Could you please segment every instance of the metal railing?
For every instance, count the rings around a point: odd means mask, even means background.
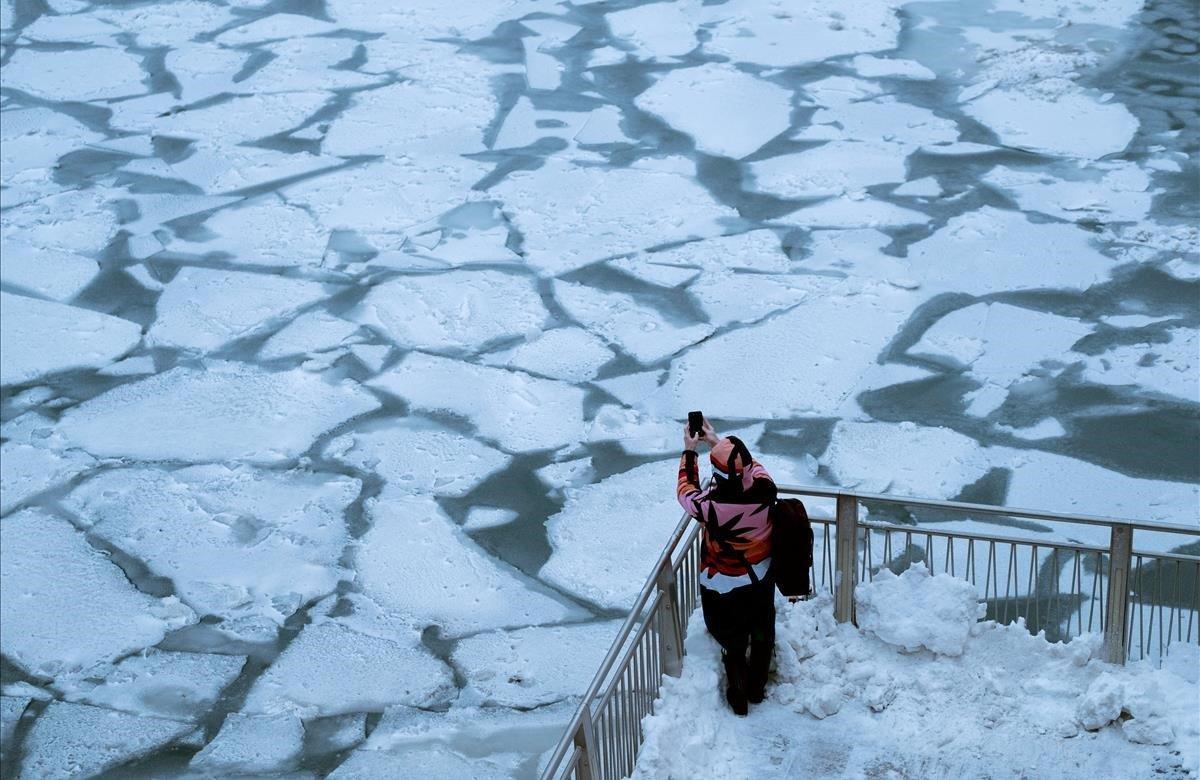
[[[829,488],[779,486],[779,494],[836,501],[831,515],[823,517],[810,510],[814,527],[814,558],[810,578],[814,590],[833,592],[835,619],[845,623],[854,620],[854,586],[887,568],[897,573],[918,561],[934,572],[965,578],[975,584],[987,606],[986,618],[1009,624],[1021,618],[1032,632],[1044,631],[1049,640],[1058,641],[1093,632],[1103,632],[1105,658],[1117,664],[1129,659],[1161,659],[1173,642],[1200,643],[1200,555],[1138,551],[1133,548],[1134,531],[1148,531],[1200,538],[1200,526],[1145,522],[864,493]],[[699,524],[682,517],[544,770],[543,780],[618,778],[632,774],[642,743],[641,720],[653,711],[664,674],[678,677],[682,670],[683,638],[698,599]],[[978,533],[870,519],[875,508],[890,516],[915,509],[964,517],[994,517],[1104,527],[1110,532],[1108,546],[1015,535]]]

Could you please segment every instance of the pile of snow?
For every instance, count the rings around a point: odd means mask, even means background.
[[[834,622],[830,595],[791,605],[778,598],[775,666],[764,703],[752,706],[749,717],[739,719],[725,705],[719,648],[705,630],[699,610],[691,617],[683,675],[666,679],[654,714],[642,721],[646,740],[634,777],[746,776],[752,767],[774,766],[785,776],[992,776],[998,771],[1035,774],[1052,765],[1059,777],[1148,776],[1156,770],[1176,776],[1197,771],[1200,740],[1197,675],[1200,652],[1194,644],[1174,644],[1162,670],[1145,661],[1120,668],[1096,659],[1102,645],[1099,634],[1080,637],[1068,644],[1055,644],[1029,633],[1022,622],[1007,626],[977,621],[977,595],[969,584],[918,570],[899,576],[878,574],[874,585],[858,587],[861,629]]]

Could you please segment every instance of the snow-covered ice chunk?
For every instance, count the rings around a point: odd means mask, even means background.
[[[512,451],[555,449],[579,440],[583,428],[582,407],[584,392],[580,389],[561,382],[536,378],[520,372],[474,365],[421,353],[412,353],[391,370],[368,383],[371,387],[400,395],[416,408],[431,412],[447,412],[467,418],[473,423],[481,436],[494,440],[503,448]]]
[[[137,59],[124,51],[105,47],[72,48],[47,51],[20,46],[5,65],[5,88],[24,91],[36,97],[52,101],[84,101],[109,99],[147,93],[147,87],[142,83],[145,76]]]
[[[666,544],[682,512],[675,498],[672,485],[677,469],[677,459],[646,464],[583,487],[566,489],[566,500],[562,510],[547,520],[547,533],[553,552],[538,576],[607,609],[622,609],[631,606],[643,584],[639,577],[630,576],[633,571],[648,572]],[[623,522],[622,518],[636,518],[637,522]]]
[[[45,375],[63,371],[96,368],[111,362],[133,349],[141,339],[141,329],[136,323],[90,310],[42,300],[0,292],[0,350],[5,355],[0,367],[0,385],[24,384]]]
[[[206,192],[231,194],[271,183],[314,174],[335,167],[344,165],[345,161],[337,157],[299,152],[290,153],[231,144],[223,139],[213,140],[203,139],[190,146],[188,156],[168,164],[170,175],[195,185]],[[227,227],[234,240],[245,239],[253,246],[276,244],[276,252],[267,251],[269,257],[286,256],[288,247],[307,239],[307,235],[289,236],[288,231],[296,228],[297,224],[271,224],[263,236],[240,235],[238,215],[222,215],[207,225],[218,224]],[[249,201],[251,208],[278,205],[279,197],[273,194]],[[285,209],[274,208],[275,219],[283,219],[288,216]]]
[[[269,714],[294,712],[304,717],[325,716],[366,711],[380,711],[391,703],[427,707],[443,704],[454,694],[450,669],[422,647],[416,632],[404,639],[379,637],[357,632],[332,620],[307,625],[281,655],[258,679],[248,695],[243,712],[250,714]]]
[[[656,262],[655,254],[639,254],[630,257],[620,258],[609,261],[609,265],[633,277],[657,286],[671,288],[680,286],[694,279],[701,272],[697,269]]]
[[[647,264],[709,270],[742,270],[766,272],[786,272],[790,266],[790,261],[776,233],[769,229],[760,229],[737,234],[715,237],[683,244],[667,249],[647,253],[641,256]]]
[[[929,109],[897,101],[892,96],[857,102],[843,102],[840,94],[830,104],[814,113],[810,125],[797,133],[795,137],[802,140],[835,140],[858,141],[876,144],[898,144],[910,149],[914,145],[956,141],[959,135],[956,122],[937,115]]]
[[[908,250],[909,273],[926,287],[937,291],[958,292],[983,295],[1001,291],[1056,288],[1085,289],[1108,278],[1114,262],[1092,246],[1087,232],[1071,225],[1052,223],[1033,223],[1019,212],[1001,210],[987,206],[950,219],[945,226],[929,237],[910,246]]]
[[[556,280],[553,288],[556,299],[567,313],[609,342],[614,344],[643,364],[653,363],[670,356],[710,335],[714,329],[712,325],[702,323],[679,326],[669,321],[656,310],[640,303],[631,296],[621,293],[605,291],[585,285]]]
[[[649,411],[672,417],[682,409],[702,409],[711,417],[731,419],[789,417],[805,414],[831,414],[841,407],[920,299],[916,294],[879,282],[852,281],[807,298],[788,311],[757,326],[715,336],[674,360],[667,380],[644,404]],[[718,382],[714,376],[757,376],[770,369],[770,382]]]
[[[556,58],[553,53],[561,49],[564,42],[579,31],[579,27],[550,19],[539,19],[532,21],[526,21],[522,23],[539,34],[532,36],[526,36],[521,39],[525,51],[526,79],[529,89],[540,90],[556,90],[560,85],[565,65]]]
[[[153,356],[146,354],[126,358],[103,368],[98,370],[98,374],[102,376],[142,376],[155,373],[156,368]]]
[[[19,697],[6,694],[0,697],[0,761],[8,752],[9,746],[19,721],[31,699],[30,697],[24,696]]]
[[[524,237],[525,262],[547,275],[557,275],[606,258],[686,238],[711,236],[722,232],[722,220],[735,217],[737,212],[716,202],[694,179],[694,163],[683,158],[676,157],[641,162],[626,168],[601,168],[578,165],[553,157],[537,170],[513,172],[489,191],[502,198],[505,210]]]
[[[1098,24],[1120,29],[1125,27],[1134,15],[1143,10],[1144,4],[1141,0],[1113,0],[1099,4],[1088,2],[1084,0],[997,0],[992,4],[996,12],[1014,12],[1033,19],[1059,19],[1074,25]]]
[[[943,190],[937,179],[932,176],[914,180],[910,180],[893,190],[893,195],[920,197],[938,197],[943,194]]]
[[[518,775],[518,762],[525,757],[510,753],[490,754],[484,757],[466,755],[438,742],[429,742],[410,748],[391,751],[379,749],[359,749],[327,777],[331,780],[384,780],[396,777],[420,777],[429,780],[455,780],[468,777],[478,780],[507,780]]]
[[[122,660],[103,682],[93,687],[80,684],[67,694],[67,699],[133,713],[176,720],[195,721],[202,717],[216,702],[222,690],[239,675],[246,660],[244,656],[152,650],[144,655],[132,655]]]
[[[557,489],[590,483],[595,475],[591,457],[586,457],[550,464],[534,471],[539,479],[550,488]]]
[[[484,356],[484,363],[515,368],[556,379],[574,383],[591,380],[600,368],[615,356],[599,337],[581,328],[567,327],[546,331],[533,340],[504,351]]]
[[[298,370],[271,373],[249,365],[212,361],[202,370],[182,366],[146,379],[115,388],[66,411],[58,425],[63,434],[93,455],[155,460],[216,461],[237,459],[252,463],[280,463],[304,453],[316,437],[351,418],[376,409],[380,403],[364,389],[348,383],[331,384],[312,374]]]
[[[304,123],[306,119],[322,107],[331,96],[327,92],[288,92],[277,94],[259,94],[233,97],[228,100],[185,111],[162,111],[160,106],[148,107],[145,114],[137,113],[135,105],[130,105],[128,116],[116,111],[110,123],[116,128],[133,132],[150,132],[154,134],[185,138],[213,139],[225,144],[237,144],[260,139],[290,130]]]
[[[95,461],[91,456],[77,450],[59,451],[23,442],[7,441],[0,445],[0,514],[5,514],[31,496],[67,482],[94,465]]]
[[[826,200],[810,206],[806,206],[780,219],[781,224],[811,228],[839,228],[843,229],[896,227],[925,224],[930,221],[930,217],[922,212],[903,208],[893,204],[871,198],[860,198],[857,193],[852,196],[844,195]]]
[[[35,247],[43,257],[60,257],[59,253],[73,253],[91,256],[103,251],[117,233],[117,222],[112,203],[101,187],[82,190],[69,190],[6,209],[2,219],[5,235],[5,252],[10,239],[21,246]]]
[[[5,285],[23,289],[44,297],[62,301],[71,299],[89,284],[99,271],[97,262],[89,258],[70,252],[35,246],[12,240],[12,235],[5,235],[0,241],[0,279]]]
[[[1196,330],[1191,328],[1172,328],[1166,332],[1171,339],[1165,343],[1125,344],[1115,346],[1107,351],[1088,358],[1083,378],[1087,381],[1110,385],[1137,385],[1145,391],[1178,397],[1193,402],[1200,402],[1200,346]]]
[[[680,4],[669,2],[659,2],[607,13],[605,19],[613,35],[632,45],[640,59],[661,59],[679,57],[692,51],[698,44],[695,24],[688,17]]]
[[[971,374],[983,381],[1006,387],[1045,361],[1070,364],[1082,360],[1084,356],[1070,351],[1074,344],[1092,332],[1092,325],[1076,319],[1000,303],[977,303],[954,311],[942,317],[927,329],[919,341],[908,350],[909,354],[970,367]]]
[[[488,228],[474,228],[442,231],[440,241],[434,248],[415,247],[411,250],[420,255],[436,259],[455,267],[481,263],[495,264],[520,262],[522,258],[508,247],[509,231],[502,224]],[[372,263],[379,263],[381,259],[375,258]]]
[[[484,480],[507,465],[510,457],[482,443],[423,418],[407,417],[396,420],[383,420],[333,439],[327,446],[324,454],[341,462],[374,473],[384,479],[390,491],[428,495],[460,497],[468,493]]]
[[[496,628],[559,622],[579,618],[581,612],[488,555],[456,527],[431,498],[420,496],[394,496],[385,493],[385,497],[368,502],[368,512],[374,524],[355,553],[355,564],[363,594],[383,608],[390,616],[419,628],[437,624],[447,637]]]
[[[886,58],[864,54],[854,57],[851,64],[860,75],[866,78],[890,77],[917,80],[936,80],[936,73],[918,62],[911,60]]]
[[[906,175],[905,153],[902,148],[892,145],[862,143],[854,141],[832,141],[813,149],[751,163],[749,169],[754,178],[754,190],[787,198],[829,197],[864,189],[871,185],[904,181]]]
[[[53,677],[83,673],[102,663],[158,643],[167,632],[194,619],[193,613],[174,599],[157,599],[139,592],[108,557],[88,544],[83,535],[66,521],[37,510],[26,510],[3,519],[4,544],[0,546],[0,600],[5,604],[0,616],[0,645],[6,658],[32,675]]]
[[[270,274],[252,274],[186,266],[166,287],[157,304],[158,315],[147,336],[156,344],[211,351],[230,341],[252,334],[258,329],[328,295],[323,284]]]
[[[611,405],[605,405],[596,410],[588,431],[588,441],[616,441],[625,452],[638,455],[659,454],[675,450],[681,427],[677,422],[671,420],[657,419],[637,410]]]
[[[900,21],[890,2],[873,2],[856,6],[852,12],[835,0],[785,0],[767,5],[747,0],[735,0],[722,5],[703,8],[706,20],[715,22],[704,50],[738,61],[774,67],[792,67],[849,54],[893,49],[897,45],[900,29]]]
[[[858,626],[861,630],[873,633],[882,640],[910,652],[927,649],[940,655],[961,656],[973,625],[985,615],[986,609],[974,584],[947,574],[932,575],[923,563],[915,563],[898,576],[886,568],[879,570],[872,582],[858,584],[855,588]]]
[[[547,626],[479,634],[459,641],[452,655],[451,662],[461,670],[468,683],[467,695],[477,695],[482,704],[526,708],[535,707],[583,694],[608,650],[622,620],[568,626]]]
[[[299,717],[287,713],[271,716],[258,716],[231,712],[224,721],[219,732],[202,750],[193,757],[189,765],[203,772],[230,775],[248,775],[277,773],[295,768],[299,761],[305,733],[304,726]]]
[[[965,112],[995,132],[1003,144],[1044,154],[1094,159],[1123,151],[1132,140],[1140,124],[1127,108],[1119,102],[1103,103],[1090,91],[1062,78],[1053,78],[1038,82],[1034,88],[997,88],[966,102],[963,108]]]
[[[635,104],[642,110],[657,116],[674,128],[692,137],[698,150],[710,154],[737,159],[747,156],[790,127],[791,91],[726,65],[709,63],[698,67],[671,70],[635,99]]]
[[[313,310],[297,317],[290,323],[269,338],[263,345],[258,354],[261,359],[268,360],[309,354],[315,352],[325,351],[337,347],[358,331],[359,326],[322,310]]]
[[[1017,201],[1022,211],[1036,211],[1072,221],[1092,217],[1106,221],[1140,221],[1148,215],[1154,194],[1149,176],[1134,163],[1100,164],[1092,167],[1076,169],[1070,179],[1049,177],[1045,172],[996,166],[983,177],[985,182],[1003,190]]]
[[[513,149],[527,146],[544,137],[571,139],[582,129],[589,117],[588,112],[574,111],[549,111],[536,109],[528,97],[521,97],[506,115],[500,130],[491,146],[495,149]]]
[[[997,430],[1010,434],[1018,438],[1030,441],[1037,441],[1065,436],[1067,432],[1059,420],[1053,417],[1048,417],[1033,425],[1020,428],[1014,428],[1010,426],[996,425]]]
[[[320,264],[328,244],[328,232],[306,210],[280,202],[275,195],[264,199],[251,201],[244,205],[220,210],[205,221],[205,228],[216,235],[193,248],[188,244],[173,245],[180,251],[222,252],[229,255],[233,262],[284,267],[291,266],[315,266]]]
[[[387,345],[366,344],[352,345],[349,351],[373,374],[377,373],[382,370],[383,366],[393,349]]]
[[[22,774],[37,777],[93,777],[111,768],[149,754],[191,732],[195,727],[189,723],[158,718],[141,716],[86,705],[53,701],[34,722],[23,743]]]
[[[859,486],[866,491],[929,498],[948,499],[984,475],[992,465],[981,453],[979,443],[974,439],[942,427],[919,427],[912,423],[853,422],[841,420],[833,428],[830,443],[821,460],[836,476],[838,484],[848,487]]]
[[[468,532],[475,531],[507,525],[517,519],[520,515],[514,510],[498,507],[474,506],[468,512],[467,516],[462,525],[463,530]]]
[[[31,107],[5,110],[3,126],[0,130],[0,139],[3,143],[3,149],[0,154],[3,170],[2,177],[6,186],[11,186],[17,181],[16,174],[33,169],[44,169],[53,167],[59,158],[68,153],[91,143],[102,140],[104,136],[89,129],[69,116],[44,107]]]
[[[297,472],[283,474],[217,465],[197,465],[171,472],[146,467],[104,472],[75,489],[67,501],[71,508],[92,524],[91,532],[144,563],[153,574],[171,579],[180,598],[199,612],[227,618],[262,617],[280,624],[303,604],[331,592],[344,573],[337,565],[349,537],[341,517],[346,507],[357,497],[361,484],[355,479]]]
[[[376,325],[402,347],[437,350],[474,351],[495,340],[519,335],[542,325],[547,316],[534,281],[530,277],[490,271],[460,271],[438,274],[401,277],[372,288],[353,315],[359,322]]]

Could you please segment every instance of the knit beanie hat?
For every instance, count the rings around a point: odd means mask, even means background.
[[[736,437],[724,437],[712,449],[710,453],[710,462],[717,476],[724,479],[729,479],[730,458],[737,452],[737,456],[732,466],[734,475],[741,476],[750,462],[751,458],[749,451],[741,440]]]

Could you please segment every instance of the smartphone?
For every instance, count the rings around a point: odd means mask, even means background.
[[[690,433],[694,436],[700,436],[703,432],[703,415],[701,411],[691,411],[688,415],[688,424]]]

